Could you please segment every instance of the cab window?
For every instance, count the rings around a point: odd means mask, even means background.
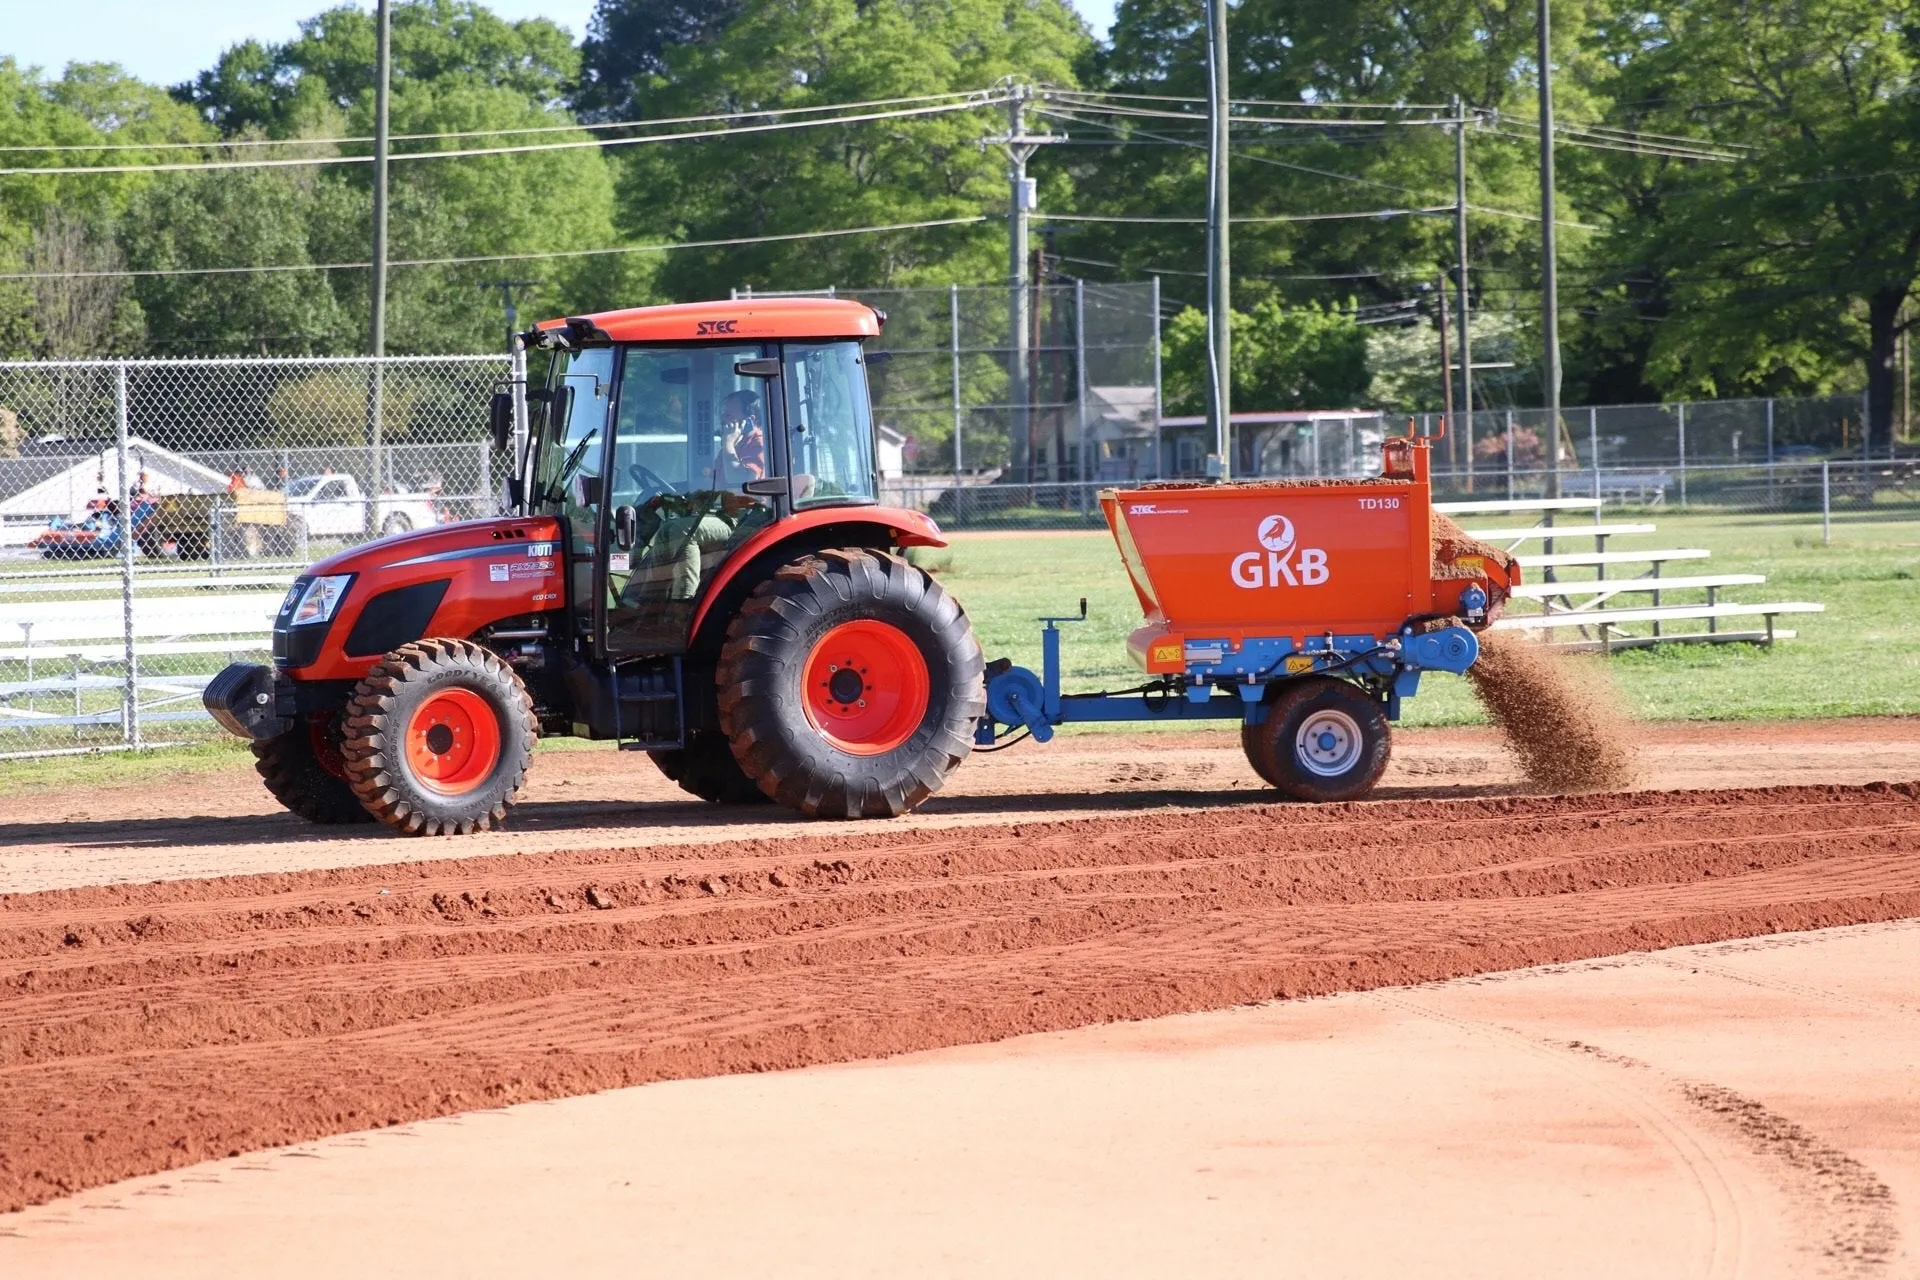
[[[873,466],[874,434],[861,347],[857,342],[843,341],[812,344],[788,343],[784,350],[789,446],[795,507],[869,501],[875,498]]]

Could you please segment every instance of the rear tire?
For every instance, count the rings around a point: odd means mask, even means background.
[[[317,825],[344,825],[374,821],[345,778],[337,713],[328,712],[311,715],[289,732],[269,740],[252,742],[251,748],[256,760],[256,769],[271,794],[289,811]]]
[[[1243,727],[1243,744],[1250,762],[1263,779],[1292,798],[1310,802],[1350,801],[1364,797],[1378,782],[1389,762],[1391,746],[1389,723],[1379,702],[1348,681],[1324,677],[1304,677],[1288,683],[1269,707],[1264,724]]]
[[[389,537],[412,531],[413,527],[411,520],[403,514],[395,513],[389,515],[382,523],[380,532],[382,537]]]
[[[985,712],[984,661],[966,612],[934,579],[896,555],[861,549],[826,550],[785,566],[751,593],[730,625],[717,672],[720,721],[742,770],[772,799],[815,818],[897,817],[925,800],[971,752],[977,719]]]
[[[709,731],[692,734],[685,749],[649,752],[650,757],[663,774],[689,793],[707,802],[728,805],[765,804],[770,799],[742,769],[724,734]]]
[[[523,783],[538,732],[532,702],[518,676],[492,651],[466,640],[428,639],[405,645],[384,657],[356,687],[348,703],[343,722],[345,775],[360,803],[378,820],[406,835],[451,835],[485,831],[505,818]]]

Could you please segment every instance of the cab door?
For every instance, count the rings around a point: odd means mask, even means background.
[[[693,346],[629,346],[623,351],[607,501],[604,651],[613,658],[679,654],[687,649],[692,618],[720,569],[745,542],[787,510],[780,376],[763,376],[769,367],[777,369],[777,347],[754,342]]]
[[[560,515],[565,538],[569,605],[577,635],[594,635],[604,489],[606,445],[614,387],[615,350],[609,346],[557,354],[548,388],[547,429],[542,432],[543,449],[535,472],[538,504]]]

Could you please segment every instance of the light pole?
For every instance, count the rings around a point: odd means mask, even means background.
[[[1558,498],[1561,494],[1560,420],[1561,366],[1557,319],[1557,259],[1549,5],[1551,0],[1537,0],[1537,11],[1540,173],[1542,238],[1543,379],[1547,413],[1546,433],[1549,464],[1548,497]]]
[[[1209,78],[1208,112],[1210,137],[1208,165],[1209,189],[1207,208],[1208,246],[1208,323],[1209,351],[1208,411],[1213,431],[1220,480],[1231,479],[1231,298],[1229,268],[1229,92],[1226,0],[1208,0],[1207,46]]]

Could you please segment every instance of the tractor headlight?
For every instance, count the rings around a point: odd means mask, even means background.
[[[316,576],[308,584],[289,620],[291,626],[326,623],[331,620],[352,579],[352,575]]]

